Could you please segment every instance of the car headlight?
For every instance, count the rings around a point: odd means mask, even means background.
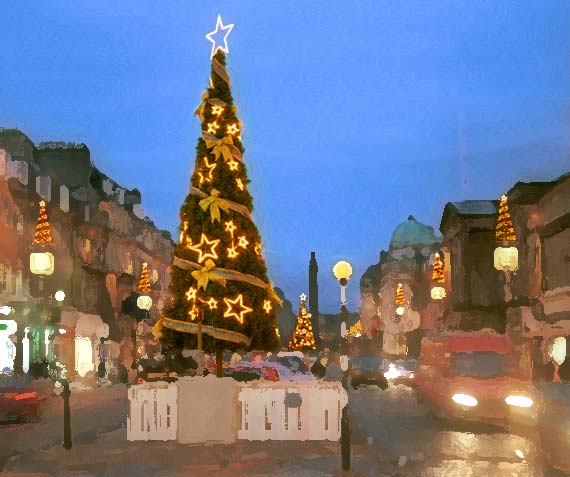
[[[518,407],[527,408],[531,407],[534,403],[532,399],[526,396],[518,395],[509,395],[509,396],[505,398],[505,402],[509,405]]]
[[[472,396],[466,394],[462,394],[458,393],[460,394],[455,394],[452,396],[452,400],[456,403],[463,406],[472,407],[477,406],[478,402],[476,398]]]

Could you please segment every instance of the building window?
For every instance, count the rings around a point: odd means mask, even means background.
[[[51,201],[51,178],[48,176],[37,176],[36,179],[36,193],[48,202]]]
[[[88,222],[90,218],[90,214],[89,205],[86,205],[85,208],[85,222]]]
[[[69,189],[64,185],[63,184],[60,188],[60,209],[64,212],[69,212]]]

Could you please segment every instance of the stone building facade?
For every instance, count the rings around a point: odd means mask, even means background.
[[[6,246],[0,248],[0,302],[15,310],[11,316],[19,325],[16,334],[16,370],[22,367],[22,343],[29,338],[30,360],[45,358],[63,363],[71,379],[95,374],[100,356],[105,356],[108,361],[107,371],[115,371],[120,356],[126,366],[135,354],[135,317],[124,312],[124,301],[135,293],[143,262],[147,262],[152,286],[153,307],[146,318],[150,325],[170,299],[167,292],[170,279],[170,267],[174,244],[168,232],[158,229],[143,212],[140,192],[122,187],[93,166],[88,146],[56,142],[42,143],[38,147],[22,132],[13,129],[0,131],[0,225]],[[30,273],[29,256],[38,214],[38,201],[45,200],[53,238],[51,249],[55,259],[54,274],[40,278]],[[92,348],[94,360],[77,370],[80,348],[87,349],[88,344]],[[65,292],[65,300],[58,304],[53,298],[57,289]],[[100,337],[104,337],[103,352],[99,353]],[[81,336],[76,333],[78,328],[83,330]]]

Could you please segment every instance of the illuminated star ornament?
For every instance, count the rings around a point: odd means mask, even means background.
[[[252,311],[252,308],[247,307],[243,303],[243,297],[240,293],[236,298],[232,300],[224,297],[224,301],[227,306],[227,309],[224,314],[224,317],[228,318],[231,317],[235,317],[240,324],[243,324],[244,320],[244,315]],[[240,311],[234,311],[234,305],[237,310],[239,305]]]
[[[198,263],[202,263],[206,258],[211,258],[215,260],[219,258],[215,250],[220,241],[219,239],[209,241],[204,233],[202,233],[200,243],[196,245],[188,245],[187,248],[196,252],[199,253]],[[210,251],[204,252],[202,249],[204,245],[210,246]]]
[[[185,294],[188,301],[191,301],[196,299],[197,290],[192,287],[191,286]]]
[[[217,18],[216,29],[208,34],[207,33],[206,38],[213,43],[212,44],[211,59],[215,55],[218,50],[220,50],[227,54],[229,53],[229,47],[228,49],[227,39],[235,24],[230,24],[224,26],[220,14]]]

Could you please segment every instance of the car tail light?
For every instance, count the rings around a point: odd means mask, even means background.
[[[31,392],[27,393],[24,393],[16,394],[14,397],[15,400],[18,400],[29,399],[37,397],[37,393],[35,392]]]

